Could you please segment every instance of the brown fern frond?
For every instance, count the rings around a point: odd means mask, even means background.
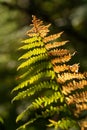
[[[67,55],[66,55],[62,57],[55,58],[51,60],[52,64],[55,65],[56,63],[61,64],[67,62],[71,59],[71,54]]]
[[[52,56],[59,56],[68,55],[69,54],[69,50],[65,49],[55,49],[51,51],[50,50],[48,54]]]
[[[64,64],[62,65],[57,65],[53,67],[54,71],[57,73],[59,73],[69,70],[69,65]]]
[[[75,115],[79,114],[81,111],[87,110],[87,103],[82,103],[80,104],[76,103],[76,109],[78,110],[75,111]]]
[[[49,28],[51,24],[49,24],[45,26],[43,23],[43,21],[40,21],[42,20],[35,18],[37,17],[33,15],[32,18],[33,18],[32,23],[34,23],[30,25],[33,26],[28,32],[27,30],[27,35],[31,37],[37,35],[37,36],[41,36],[42,38],[46,36],[49,31],[49,29],[47,28]]]
[[[87,92],[80,92],[82,93],[77,93],[73,95],[66,98],[67,102],[69,105],[74,104],[75,106],[74,111],[73,111],[76,117],[77,116],[78,118],[79,113],[85,110],[87,110]]]
[[[75,108],[73,110],[74,115],[77,117],[80,116],[78,115],[84,111],[87,111],[87,102],[83,102],[81,103],[77,103],[75,104]],[[81,128],[83,127],[87,127],[87,121],[84,123],[83,123],[79,121],[79,124]],[[84,130],[86,129],[82,129],[80,130]]]
[[[74,104],[72,103],[78,104],[83,103],[87,103],[87,91],[85,91],[78,93],[77,91],[75,94],[71,95],[70,96],[66,98],[68,102],[68,104]],[[78,106],[78,105],[77,104],[77,106]],[[86,105],[86,107],[87,107],[87,106]]]
[[[60,47],[64,45],[69,42],[68,39],[67,41],[55,42],[53,44],[51,43],[46,44],[45,46],[47,50],[55,48]]]
[[[80,73],[64,73],[62,74],[58,74],[57,82],[61,83],[62,84],[66,82],[67,81],[74,79],[85,79],[84,75]]]
[[[87,86],[87,80],[83,80],[76,82],[78,81],[73,80],[73,81],[69,83],[66,85],[64,85],[62,86],[63,90],[62,92],[66,95],[70,93],[72,92],[70,91],[74,91],[78,89],[84,89],[85,86]]]
[[[60,36],[61,36],[63,32],[62,32],[48,36],[43,39],[43,42],[46,43],[51,41],[52,43],[52,41],[58,39],[56,38],[60,38]]]
[[[56,73],[60,73],[66,71],[70,72],[74,72],[77,73],[79,69],[79,65],[78,64],[74,64],[70,66],[71,65],[62,64],[64,65],[55,65],[53,68]]]
[[[86,118],[80,121],[79,120],[79,124],[81,128],[81,130],[86,130],[87,128],[87,116]]]

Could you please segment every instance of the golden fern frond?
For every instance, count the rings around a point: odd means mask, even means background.
[[[56,49],[49,51],[48,55],[49,54],[51,56],[59,56],[68,55],[69,54],[69,50],[65,49]]]
[[[76,72],[77,73],[79,69],[79,65],[78,64],[74,64],[70,66],[71,65],[62,64],[64,65],[57,65],[53,67],[55,68],[53,68],[56,73],[60,73],[65,71],[72,72]]]
[[[63,41],[59,42],[54,42],[53,44],[51,43],[47,43],[45,46],[47,50],[53,49],[59,47],[60,47],[66,44],[67,43],[69,42],[67,41]]]
[[[85,104],[84,102],[78,104],[77,102],[76,105],[76,111],[75,109],[74,113],[77,117],[79,114],[80,113],[85,110],[87,111],[87,100]],[[87,95],[86,94],[86,96],[87,96]]]
[[[81,80],[77,82],[78,81],[73,80],[73,81],[67,84],[62,86],[63,90],[64,95],[65,94],[68,94],[72,92],[70,91],[76,91],[78,89],[84,89],[85,86],[87,86],[87,80]]]
[[[27,35],[31,37],[33,36],[37,36],[35,35],[42,37],[42,38],[46,36],[49,31],[49,29],[47,28],[49,28],[51,24],[46,25],[48,26],[43,25],[43,21],[40,21],[42,20],[35,18],[37,17],[33,15],[32,18],[33,18],[32,23],[34,23],[30,25],[34,27],[33,28],[27,32]]]
[[[84,93],[84,91],[79,93],[77,92],[74,94],[69,96],[69,98],[67,97],[68,104],[73,104],[73,103],[77,104],[87,102],[87,92],[86,91]]]
[[[66,82],[67,81],[75,79],[85,79],[84,75],[80,73],[64,73],[62,74],[58,74],[57,82],[61,83],[62,84]]]
[[[55,58],[51,60],[51,61],[53,65],[57,64],[61,64],[67,62],[71,59],[71,54],[67,55],[65,55],[62,57],[63,56]]]
[[[70,70],[69,69],[69,65],[64,64],[62,65],[58,65],[54,66],[54,70],[56,73],[60,73],[66,71]]]
[[[43,39],[44,44],[45,43],[55,40],[61,36],[63,32],[60,32],[60,33],[48,36]]]

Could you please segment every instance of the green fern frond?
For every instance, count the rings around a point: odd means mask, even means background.
[[[36,110],[40,108],[42,108],[46,107],[54,102],[57,103],[59,100],[61,104],[64,100],[64,99],[63,95],[59,92],[55,92],[54,94],[49,97],[51,98],[44,96],[46,97],[42,97],[34,100],[36,101],[32,102],[32,105],[30,105],[17,117],[16,122],[17,122],[26,116],[30,117],[28,116],[31,115],[31,114],[34,108],[34,110]]]
[[[41,116],[39,115],[34,118],[30,120],[16,129],[17,130],[22,130],[26,128],[26,127],[34,122],[39,118],[41,118]]]
[[[22,40],[23,41],[21,42],[26,44],[27,42],[28,46],[30,44],[31,46],[31,42],[32,44],[36,42],[36,41],[42,43],[40,41],[43,39],[40,37],[36,37],[38,36],[34,37],[36,36],[29,38],[30,39]]]
[[[18,93],[18,95],[13,98],[12,102],[16,100],[18,100],[22,99],[26,97],[30,97],[30,96],[35,94],[35,93],[40,91],[44,89],[51,89],[57,91],[58,91],[59,88],[56,82],[54,81],[48,81],[50,82],[46,81],[42,82],[44,83],[40,82],[39,84],[35,85],[31,85],[29,89],[27,89],[24,91]]]
[[[32,65],[28,70],[28,71],[19,76],[19,78],[25,78],[27,76],[31,76],[32,74],[32,76],[42,71],[46,70],[50,69],[48,70],[52,69],[52,64],[51,63],[47,61],[42,61],[44,62],[39,62]],[[35,70],[35,71],[34,72],[34,70]]]
[[[50,70],[48,71],[47,69],[47,71],[39,73],[38,74],[33,76],[29,79],[25,81],[24,81],[14,88],[12,92],[15,91],[20,90],[18,89],[23,89],[23,88],[32,84],[35,82],[38,82],[36,83],[40,82],[41,79],[42,81],[47,78],[50,79],[54,79],[55,75],[54,71]]]
[[[17,70],[18,70],[31,65],[37,62],[41,62],[39,61],[47,59],[46,60],[48,59],[48,55],[45,53],[46,54],[37,55],[39,56],[32,57],[24,62],[19,66]]]
[[[38,47],[43,47],[43,42],[39,41],[37,45],[37,42],[31,43],[23,46],[18,49],[19,50],[24,49],[22,50],[27,50],[32,49]]]
[[[56,114],[57,115],[61,113],[61,112],[65,112],[66,111],[67,112],[68,111],[69,114],[69,112],[66,105],[65,103],[63,107],[62,105],[58,106],[57,105],[55,106],[51,106],[44,111],[42,111],[42,115],[44,118],[52,116]]]
[[[73,120],[69,118],[64,118],[66,119],[63,119],[57,122],[53,120],[49,120],[50,122],[51,123],[47,126],[51,127],[54,126],[56,130],[57,129],[60,128],[60,129],[65,130],[69,130],[67,129],[71,128],[76,125],[76,122]]]
[[[31,57],[32,56],[33,56],[46,53],[46,49],[44,48],[37,48],[33,49],[33,50],[26,53],[19,58],[19,60],[23,59],[27,59]]]
[[[65,100],[64,99],[63,95],[59,92],[54,92],[54,94],[49,97],[51,98],[44,96],[46,97],[40,97],[42,98],[35,99],[35,103],[34,101],[33,104],[35,108],[39,108],[42,107],[42,108],[47,106],[54,102],[55,103],[57,103],[58,99],[61,103]]]
[[[26,116],[27,117],[32,114],[33,109],[35,112],[35,109],[33,105],[32,104],[28,106],[27,107],[22,113],[17,116],[16,121],[17,122],[18,122]]]

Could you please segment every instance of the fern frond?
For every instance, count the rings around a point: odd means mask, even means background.
[[[67,41],[63,41],[59,42],[54,42],[53,44],[51,43],[47,43],[45,46],[47,50],[53,49],[59,47],[60,47],[66,44],[67,43],[69,42]]]
[[[42,115],[46,118],[47,117],[52,116],[56,114],[56,115],[62,113],[60,112],[64,112],[68,110],[66,104],[63,105],[65,106],[59,105],[61,106],[51,106],[44,111],[42,111]]]
[[[54,92],[54,94],[49,97],[51,98],[44,96],[46,97],[39,98],[34,101],[36,102],[33,102],[34,107],[37,108],[42,107],[42,108],[47,106],[54,102],[55,103],[57,103],[58,99],[61,103],[65,100],[64,99],[63,95],[59,92]]]
[[[71,65],[62,64],[64,65],[57,65],[53,67],[55,68],[53,68],[56,73],[60,73],[66,71],[70,72],[69,71],[71,72],[78,73],[79,67],[79,65],[78,64],[74,64],[70,66]]]
[[[19,49],[19,50],[24,49],[22,50],[26,51],[20,58],[19,56],[19,60],[21,60],[21,63],[17,69],[18,70],[23,70],[19,77],[20,81],[19,85],[16,86],[11,92],[18,91],[17,95],[14,97],[12,101],[23,99],[27,98],[27,97],[31,98],[31,96],[33,97],[32,101],[26,108],[23,112],[19,114],[16,120],[16,122],[20,121],[21,120],[25,117],[26,117],[26,123],[18,128],[18,130],[20,130],[24,128],[31,123],[33,123],[36,119],[41,118],[48,118],[49,122],[50,122],[49,126],[53,126],[56,128],[60,128],[66,130],[71,127],[71,126],[76,125],[76,121],[73,121],[73,119],[77,118],[82,110],[87,110],[87,73],[83,73],[83,74],[79,72],[79,64],[75,64],[71,65],[68,63],[72,57],[75,53],[71,54],[69,50],[65,49],[61,49],[61,46],[63,46],[69,41],[61,41],[60,38],[63,32],[48,36],[48,35],[50,24],[49,24],[45,26],[41,20],[36,18],[36,16],[33,16],[32,24],[31,25],[30,24],[31,28],[26,34],[30,37],[27,39],[22,41],[22,45]],[[56,116],[57,114],[58,120],[59,121],[51,120],[51,118]],[[73,103],[75,107],[72,107]]]
[[[25,81],[24,81],[20,84],[14,88],[12,92],[16,91],[20,89],[24,89],[23,88],[28,86],[34,83],[34,82],[38,82],[36,83],[40,82],[40,80],[44,81],[43,80],[48,78],[49,79],[54,79],[55,75],[54,71],[50,70],[48,71],[47,69],[47,71],[39,73],[33,76],[29,79]]]
[[[31,65],[42,60],[46,60],[45,59],[47,60],[48,59],[48,55],[45,53],[46,54],[37,55],[39,56],[32,57],[21,64],[17,69],[18,70]]]
[[[22,113],[17,116],[16,121],[17,122],[18,122],[26,116],[30,115],[30,114],[34,108],[33,105],[31,105],[27,106],[27,108],[23,111],[22,112]]]
[[[50,119],[49,122],[51,123],[47,126],[51,127],[54,126],[56,130],[58,128],[65,130],[67,130],[72,127],[76,125],[76,122],[73,120],[69,118],[63,118],[62,120],[58,121],[58,122]]]
[[[52,56],[62,56],[70,54],[68,53],[70,52],[66,49],[55,49],[51,51],[50,50],[48,54]]]
[[[56,92],[52,95],[51,96],[50,100],[48,96],[47,98],[46,96],[41,98],[35,99],[35,102],[32,102],[32,105],[30,105],[17,117],[16,122],[17,122],[27,115],[28,117],[30,115],[33,109],[36,110],[40,108],[47,107],[45,106],[49,105],[54,102],[58,102],[58,99],[61,103],[65,100],[64,99],[63,95],[59,92]]]
[[[86,91],[84,92],[85,91],[78,93],[77,91],[75,94],[71,95],[68,97],[67,98],[68,104],[70,104],[74,103],[78,104],[84,102],[82,103],[86,102],[87,104],[87,92]]]
[[[61,36],[63,32],[60,32],[60,33],[48,36],[43,39],[44,44],[45,43],[55,40]]]
[[[35,36],[28,39],[20,41],[24,44],[24,43],[29,45],[30,43],[30,46],[32,42],[32,44],[36,42],[36,41],[39,42],[41,41],[41,37],[39,37]]]
[[[58,74],[58,76],[57,81],[62,84],[65,83],[68,79],[68,81],[74,79],[85,79],[84,75],[79,73],[65,73],[61,74]]]
[[[31,37],[37,35],[38,37],[38,35],[43,38],[44,37],[46,36],[49,31],[49,29],[47,28],[49,28],[51,24],[45,25],[47,26],[43,25],[43,21],[41,21],[41,20],[36,18],[36,16],[31,16],[33,17],[32,24],[33,22],[32,26],[33,24],[33,28],[27,32],[27,35]]]
[[[87,87],[87,81],[86,80],[82,80],[77,82],[78,81],[73,80],[73,81],[64,86],[63,87],[63,92],[64,94],[68,94],[72,92],[70,91],[76,91],[78,89],[84,89],[85,87],[86,85]]]
[[[41,91],[43,89],[51,89],[57,91],[58,91],[59,87],[56,83],[55,81],[48,81],[50,82],[47,81],[42,82],[44,83],[40,82],[39,84],[35,85],[31,85],[29,89],[27,89],[24,91],[18,93],[18,95],[13,98],[12,102],[16,100],[19,100],[24,98],[29,97],[32,95],[33,95],[37,92]]]
[[[12,90],[12,94],[15,90],[16,91],[20,89],[24,89],[23,88],[29,85],[29,80],[25,80],[27,81],[24,81],[17,86]]]
[[[74,111],[74,113],[78,118],[79,113],[85,110],[87,110],[87,101],[86,103],[82,103],[78,104],[77,102],[76,107],[76,111]]]
[[[51,61],[53,65],[57,64],[61,64],[67,62],[71,59],[71,55],[69,54],[70,55],[65,55],[65,56],[52,59]]]
[[[39,117],[40,119],[39,115],[37,119],[36,117],[30,120],[26,123],[17,128],[16,130],[20,130],[24,129],[30,124],[37,120]]]
[[[46,53],[46,49],[44,48],[35,48],[37,49],[33,49],[33,50],[26,53],[19,58],[19,60],[23,59],[27,59],[31,57],[32,56],[33,56]]]
[[[39,62],[34,64],[31,66],[30,67],[27,72],[26,72],[23,74],[18,77],[20,78],[25,78],[27,76],[32,76],[42,71],[47,70],[51,70],[52,68],[52,64],[51,63],[47,61],[42,61],[44,62]],[[34,70],[35,70],[35,71],[34,72]]]
[[[43,47],[43,45],[44,45],[42,41],[38,41],[37,43],[36,41],[34,42],[32,44],[32,42],[23,46],[22,46],[17,50],[22,50],[20,49],[27,50],[32,49],[38,47]]]

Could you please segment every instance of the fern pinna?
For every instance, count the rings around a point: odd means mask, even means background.
[[[60,33],[48,36],[47,35],[49,31],[50,24],[49,24],[45,26],[41,20],[36,18],[34,15],[31,26],[30,24],[31,28],[26,34],[30,37],[22,42],[23,45],[18,49],[27,51],[18,59],[22,62],[17,69],[21,71],[24,73],[19,76],[20,82],[18,86],[14,88],[12,92],[17,91],[18,91],[18,94],[14,97],[12,101],[18,100],[26,98],[30,98],[33,96],[34,101],[31,102],[21,114],[19,114],[16,120],[17,122],[19,121],[26,116],[26,122],[21,126],[17,129],[19,130],[24,128],[35,121],[39,118],[45,118],[49,120],[48,127],[53,126],[56,128],[60,128],[66,130],[76,124],[76,119],[79,124],[81,123],[79,122],[78,121],[80,112],[87,109],[87,93],[86,89],[87,83],[87,77],[86,73],[83,74],[79,72],[79,64],[77,64],[69,65],[68,63],[72,57],[75,53],[71,54],[69,50],[65,49],[61,49],[61,46],[64,46],[68,41],[59,41],[61,34],[62,36],[62,32]],[[85,126],[79,125],[83,128]]]

